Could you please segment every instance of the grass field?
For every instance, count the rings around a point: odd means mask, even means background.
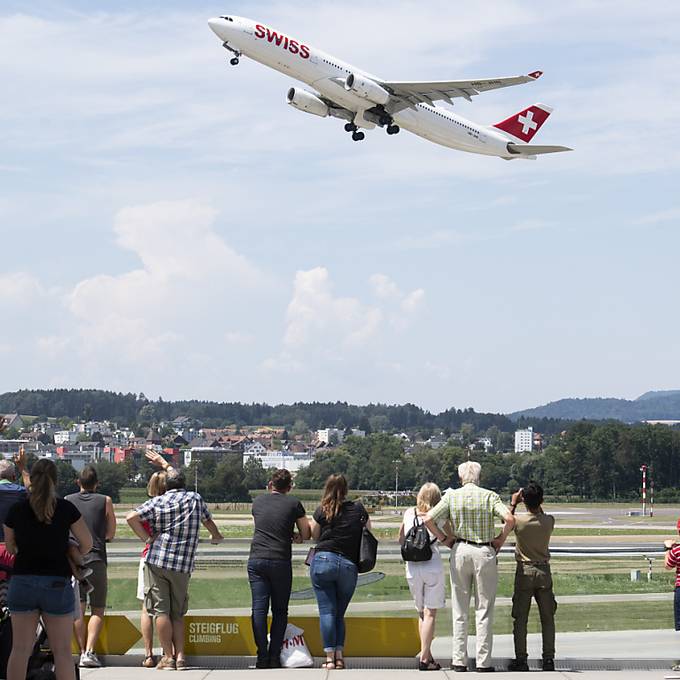
[[[572,563],[554,565],[553,579],[556,596],[572,595],[671,592],[673,588],[673,574],[666,572],[654,573],[652,581],[643,580],[635,582],[630,581],[628,569],[617,564],[618,572],[611,571],[613,566],[612,561],[600,565],[602,572],[583,573]],[[191,579],[191,609],[218,609],[234,607],[247,607],[250,603],[250,592],[247,580],[245,562],[241,561],[225,568],[198,569]],[[383,580],[357,588],[353,601],[358,602],[373,601],[377,602],[410,600],[410,595],[404,576],[403,564],[391,562],[378,563],[377,570],[386,574]],[[132,565],[111,565],[109,571],[109,605],[112,611],[127,611],[136,609],[138,605],[136,598],[136,566]],[[514,567],[509,561],[502,561],[500,567],[498,597],[510,597],[513,591]],[[311,585],[305,565],[295,564],[293,591],[308,589]],[[306,600],[296,600],[300,604],[315,602],[311,597]],[[447,580],[447,594],[451,590]],[[629,606],[637,603],[620,603]]]

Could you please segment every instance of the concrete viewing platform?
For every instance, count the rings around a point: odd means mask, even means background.
[[[667,630],[561,633],[557,637],[556,673],[540,673],[548,678],[617,680],[676,678],[680,679],[680,673],[674,673],[670,669],[676,658],[680,658],[680,633]],[[214,680],[245,677],[265,679],[274,675],[291,679],[324,680],[339,673],[355,678],[369,678],[373,680],[410,680],[420,676],[414,658],[347,658],[347,671],[329,671],[319,668],[321,659],[316,660],[316,668],[303,669],[255,670],[253,657],[189,657],[190,669],[181,673],[184,678],[198,680]],[[81,669],[81,677],[96,680],[118,679],[122,680],[148,678],[151,671],[140,667],[142,656],[138,654],[129,654],[118,657],[104,657],[108,667],[94,670]],[[504,672],[513,653],[512,635],[497,635],[494,640],[495,677],[518,677],[517,673]],[[443,666],[442,671],[432,673],[433,678],[461,677],[449,669],[451,650],[451,638],[436,638],[433,648],[434,655]],[[533,634],[528,637],[530,664],[533,674],[540,671],[540,635]],[[474,651],[474,636],[469,639],[469,651]],[[472,663],[468,671],[473,671]]]

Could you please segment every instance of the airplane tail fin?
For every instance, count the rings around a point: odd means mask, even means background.
[[[537,103],[502,121],[493,125],[492,127],[521,142],[528,143],[534,136],[546,121],[553,110],[552,108],[543,104]]]

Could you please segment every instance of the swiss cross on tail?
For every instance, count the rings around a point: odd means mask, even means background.
[[[531,106],[508,118],[498,123],[493,126],[517,139],[528,143],[548,118],[553,109],[543,104],[539,103]]]

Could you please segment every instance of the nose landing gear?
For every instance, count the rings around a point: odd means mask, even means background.
[[[234,57],[230,59],[230,63],[232,66],[236,66],[240,63],[239,60],[241,56],[241,52],[238,50],[229,46],[227,42],[224,42],[222,46],[230,52],[233,53]]]

